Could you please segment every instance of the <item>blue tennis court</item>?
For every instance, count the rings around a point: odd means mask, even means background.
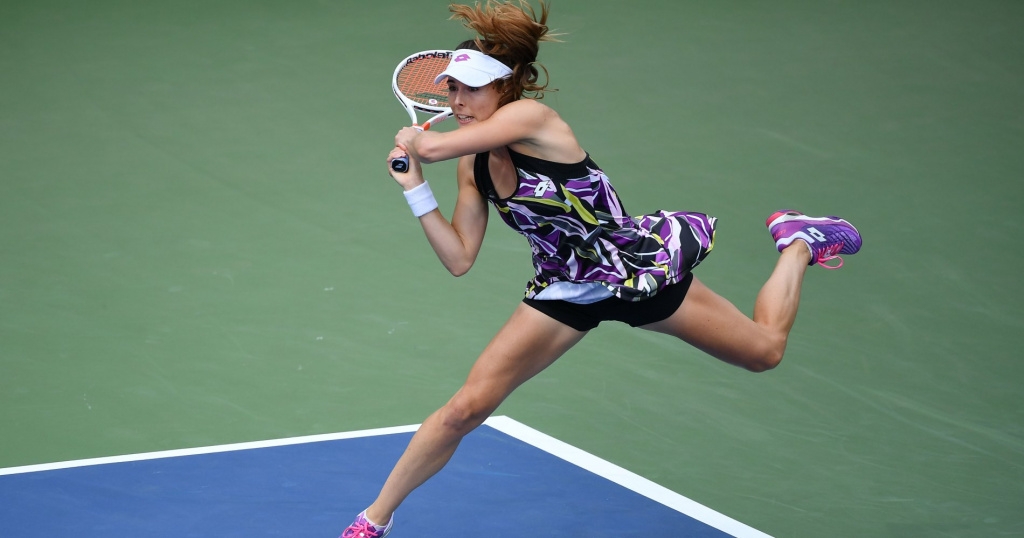
[[[154,537],[245,536],[336,536],[355,512],[371,501],[367,493],[381,483],[416,429],[416,425],[374,430],[12,468],[0,470],[0,536],[49,537],[70,534],[81,537],[140,536]],[[413,494],[395,518],[402,536],[434,536],[455,524],[468,536],[632,536],[753,537],[766,535],[640,477],[506,417],[494,417],[465,440],[451,463],[441,474]]]

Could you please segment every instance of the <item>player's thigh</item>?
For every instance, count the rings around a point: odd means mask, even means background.
[[[682,303],[675,313],[665,320],[644,326],[642,328],[675,336],[712,356],[729,363],[752,369],[761,369],[760,365],[771,361],[771,356],[777,347],[774,337],[767,329],[757,324],[733,304],[710,289],[695,277]]]
[[[491,402],[495,406],[517,387],[546,368],[585,336],[586,332],[578,331],[524,304],[520,303],[508,321],[486,347],[473,366],[461,391],[466,396]]]

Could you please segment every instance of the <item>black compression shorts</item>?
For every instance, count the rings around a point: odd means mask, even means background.
[[[635,327],[661,321],[671,316],[682,303],[692,282],[693,274],[688,272],[682,281],[665,287],[652,297],[646,300],[633,302],[612,297],[588,304],[578,304],[560,300],[547,300],[523,299],[524,303],[560,322],[580,331],[588,331],[596,327],[603,321],[620,321]]]

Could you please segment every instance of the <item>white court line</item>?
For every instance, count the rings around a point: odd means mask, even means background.
[[[402,426],[327,434],[323,434],[289,438],[183,449],[179,449],[119,456],[106,457],[15,467],[0,469],[0,476],[108,464],[217,453],[294,445],[300,444],[413,432],[417,430],[419,425]]]
[[[494,416],[485,421],[486,425],[562,459],[579,467],[724,532],[738,538],[772,538],[764,533],[726,516],[623,468],[505,416]]]
[[[499,431],[557,457],[715,528],[738,538],[772,538],[767,534],[741,523],[625,469],[505,416],[494,416],[486,420],[485,424]],[[88,459],[13,467],[0,469],[0,476],[100,465],[257,449],[412,432],[416,431],[420,425],[402,426],[251,442]]]

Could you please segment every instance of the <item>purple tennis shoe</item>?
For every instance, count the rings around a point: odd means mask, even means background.
[[[839,254],[856,254],[862,246],[862,238],[857,229],[847,221],[836,216],[820,217],[810,217],[799,212],[791,210],[781,210],[774,213],[766,220],[766,224],[776,244],[777,249],[781,252],[796,240],[802,240],[809,246],[812,256],[810,265],[818,264],[828,269],[837,269],[843,265],[843,261]],[[834,259],[839,261],[836,265],[828,265],[824,263]]]

